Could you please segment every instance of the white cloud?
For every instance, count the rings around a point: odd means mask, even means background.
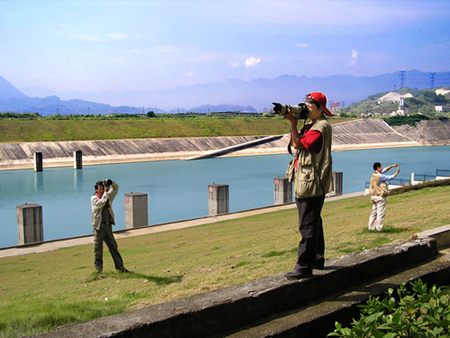
[[[193,77],[197,75],[195,72],[191,71],[187,72],[182,75],[185,77]]]
[[[260,63],[261,59],[259,58],[257,59],[253,57],[249,58],[245,61],[245,67],[247,68],[251,68],[255,67]]]
[[[129,36],[126,34],[111,33],[106,35],[107,38],[113,40],[120,40],[125,39]]]
[[[358,61],[359,54],[354,48],[351,52],[351,61],[350,65],[355,65]]]
[[[102,35],[82,34],[69,34],[68,37],[74,40],[83,41],[93,42],[102,41],[114,41],[126,39],[128,36],[127,34],[109,33],[110,34]]]
[[[305,43],[297,43],[296,46],[301,48],[305,48],[309,46]]]
[[[238,63],[234,61],[230,61],[229,64],[231,68],[235,68],[239,67],[239,64]]]
[[[2,16],[14,18],[18,16],[14,14],[9,12],[2,12]]]

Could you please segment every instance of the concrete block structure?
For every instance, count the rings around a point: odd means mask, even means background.
[[[339,196],[343,194],[343,172],[332,171],[334,186],[334,190],[328,194],[327,193],[327,197],[334,196]]]
[[[44,241],[43,228],[43,217],[42,206],[37,204],[31,203],[17,206],[17,218],[18,240],[18,244],[21,245],[32,243],[42,242]]]
[[[214,216],[222,214],[225,214],[229,212],[229,186],[224,184],[212,184],[208,186],[208,211],[209,216]]]
[[[148,225],[148,195],[140,192],[133,193],[129,193],[124,195],[125,214],[125,228],[128,229],[143,227]]]
[[[35,152],[34,155],[34,171],[43,171],[43,156],[42,152]]]
[[[274,178],[274,203],[275,205],[282,204],[291,203],[293,199],[292,194],[293,190],[292,189],[293,184],[285,177],[276,177],[278,178]]]
[[[74,162],[74,168],[77,169],[82,169],[82,152],[81,150],[77,150],[73,152]]]

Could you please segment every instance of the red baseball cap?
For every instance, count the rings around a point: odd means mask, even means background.
[[[327,100],[326,96],[322,93],[318,92],[312,92],[306,96],[306,99],[312,99],[318,102],[322,108],[325,113],[329,116],[335,116],[327,109],[326,104],[327,106]]]

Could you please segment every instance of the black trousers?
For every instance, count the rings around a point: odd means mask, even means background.
[[[321,212],[325,199],[325,195],[321,196],[308,198],[296,199],[299,218],[299,231],[302,237],[298,247],[297,256],[297,262],[295,268],[296,271],[305,270],[312,270],[314,265],[314,264],[323,265],[324,259],[324,254],[325,246]]]
[[[124,269],[123,260],[118,250],[118,247],[113,234],[111,225],[102,223],[99,231],[94,229],[94,263],[95,267],[98,271],[102,271],[103,267],[103,241],[105,242],[110,252],[113,259],[116,270],[120,270]]]

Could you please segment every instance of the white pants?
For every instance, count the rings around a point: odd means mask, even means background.
[[[381,231],[383,226],[384,218],[386,210],[386,197],[378,196],[373,196],[371,197],[372,205],[372,210],[369,221],[368,228],[370,230],[375,230]]]

